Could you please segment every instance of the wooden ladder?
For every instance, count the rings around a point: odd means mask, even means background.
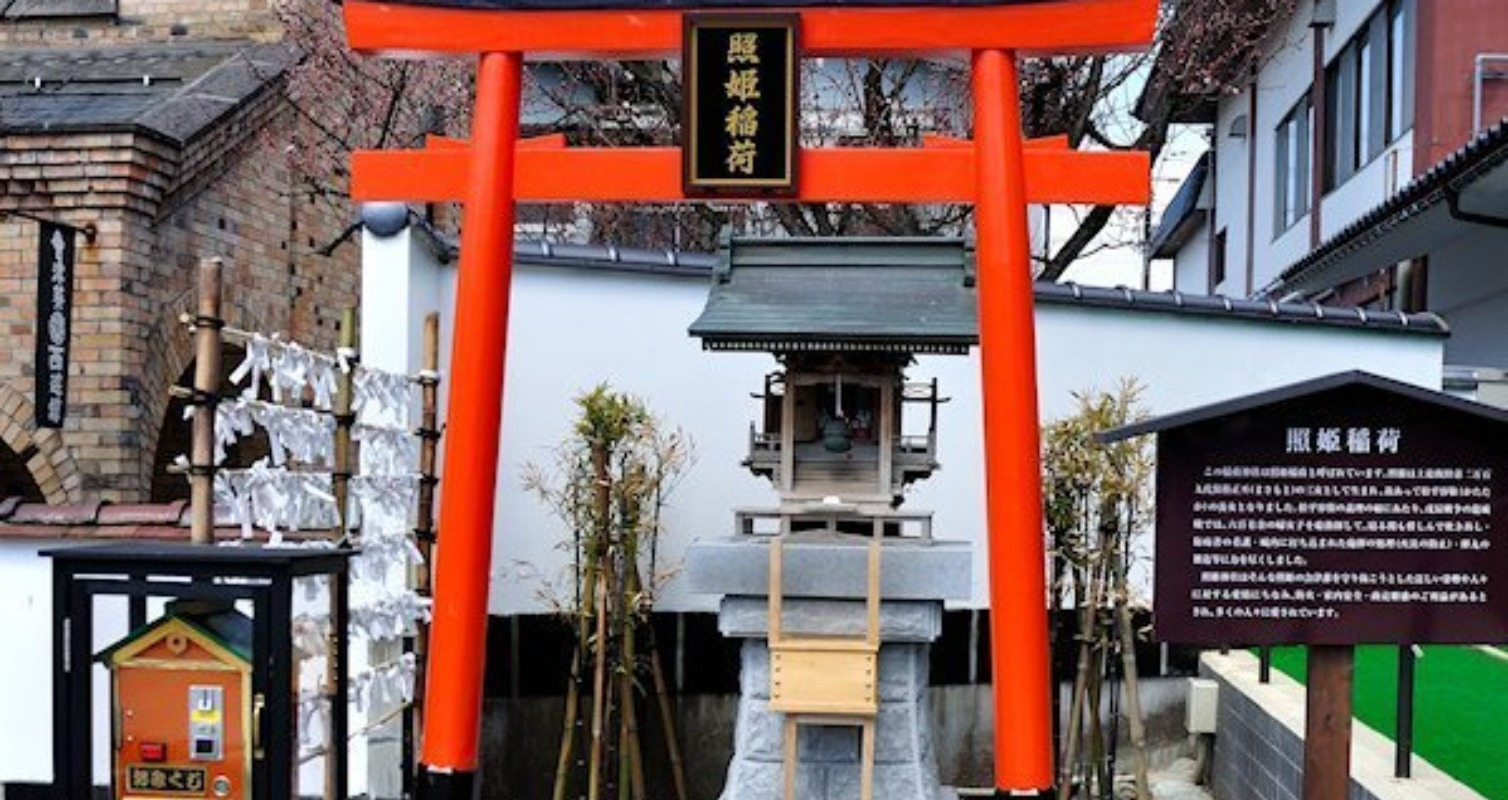
[[[881,542],[877,536],[868,544],[866,598],[866,630],[863,637],[836,635],[785,635],[782,628],[783,592],[783,552],[786,535],[774,537],[770,546],[769,643],[771,658],[771,710],[784,714],[784,800],[794,800],[799,726],[859,726],[861,733],[860,800],[872,800],[875,745],[875,722],[878,710],[878,673]]]

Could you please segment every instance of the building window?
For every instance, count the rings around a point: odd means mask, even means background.
[[[1215,236],[1210,258],[1209,291],[1212,295],[1226,279],[1226,267],[1227,233],[1226,229],[1221,229]]]
[[[1411,127],[1413,118],[1414,0],[1390,0],[1365,22],[1326,70],[1326,135],[1323,164],[1324,181],[1327,191],[1341,185]]]
[[[1395,140],[1411,128],[1414,112],[1414,0],[1393,3],[1389,10],[1389,96],[1392,100],[1389,110],[1389,141]]]
[[[1313,117],[1310,99],[1306,94],[1285,116],[1276,128],[1275,216],[1274,235],[1280,235],[1305,215],[1309,211],[1310,184],[1312,158],[1311,129]]]

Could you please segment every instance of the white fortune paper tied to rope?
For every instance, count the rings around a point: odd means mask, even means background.
[[[358,710],[364,712],[368,704],[381,704],[398,702],[407,703],[412,701],[417,672],[415,657],[410,652],[392,661],[366,670],[351,679],[351,700]]]
[[[269,467],[265,459],[260,459],[246,470],[223,470],[215,476],[215,500],[232,508],[245,538],[249,538],[252,526],[266,530],[269,536],[268,546],[281,546],[283,532],[334,527],[337,523],[334,498],[328,473],[294,472]]]
[[[311,351],[294,342],[284,342],[255,333],[246,342],[246,352],[243,360],[230,376],[231,382],[238,386],[246,382],[241,395],[250,398],[258,397],[264,380],[270,389],[273,401],[279,403],[302,400],[306,390],[311,393],[314,408],[329,411],[333,406],[337,371],[349,371],[349,359],[338,359]]]
[[[419,452],[417,436],[405,428],[359,423],[353,427],[352,438],[361,443],[360,456],[360,472],[366,475],[398,475],[416,472]]]
[[[350,622],[353,633],[359,632],[372,640],[379,641],[396,639],[411,633],[421,621],[428,622],[431,614],[430,601],[412,592],[406,591],[375,598],[368,602],[353,604],[350,610]]]
[[[410,419],[413,384],[406,375],[365,368],[360,368],[354,374],[354,387],[353,408],[358,416],[358,421],[368,425],[408,428]]]
[[[353,476],[349,484],[352,495],[360,505],[363,535],[373,532],[410,528],[409,521],[416,502],[419,479],[418,473],[393,475],[374,475],[368,474]]]
[[[335,421],[327,414],[315,410],[285,407],[242,396],[222,401],[216,408],[214,459],[217,465],[223,463],[229,448],[242,438],[251,435],[259,425],[266,432],[269,442],[269,454],[274,467],[282,467],[290,460],[309,465],[327,465],[333,462]],[[186,411],[185,417],[192,417],[198,408],[190,407]]]

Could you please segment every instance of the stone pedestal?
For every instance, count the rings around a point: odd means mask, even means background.
[[[924,547],[903,543],[893,549],[888,542],[883,555],[878,690],[873,797],[877,800],[953,800],[957,796],[939,782],[926,701],[930,644],[942,633],[942,599],[968,594],[967,578],[969,553],[966,544],[942,543]],[[723,636],[743,639],[740,696],[733,757],[721,800],[783,800],[784,715],[770,710],[770,660],[768,644],[768,548],[763,540],[745,538],[693,544],[687,574],[694,591],[732,593],[722,601],[719,622]],[[788,635],[840,634],[862,636],[867,622],[863,597],[865,547],[832,540],[795,540],[786,545],[783,631]],[[860,728],[802,725],[799,731],[795,797],[799,800],[859,800]]]

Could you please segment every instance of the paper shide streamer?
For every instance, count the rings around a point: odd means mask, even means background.
[[[245,468],[217,470],[214,481],[215,503],[228,509],[242,533],[241,546],[328,548],[338,546],[334,540],[290,537],[300,532],[340,527],[332,483],[336,421],[332,412],[340,375],[349,374],[352,380],[352,439],[359,449],[358,473],[348,481],[352,538],[361,545],[350,566],[349,635],[351,652],[370,651],[370,644],[397,640],[413,634],[431,615],[430,602],[407,587],[409,570],[423,561],[413,535],[413,518],[419,492],[418,439],[409,428],[416,384],[410,376],[366,368],[358,363],[356,351],[344,348],[329,356],[279,338],[252,333],[245,342],[245,356],[230,376],[240,393],[216,404],[214,460],[220,466],[236,443],[261,431],[268,439],[268,456]],[[328,578],[319,576],[297,579],[292,641],[302,659],[298,708],[299,742],[305,748],[320,746],[329,728],[329,701],[321,689],[330,623]],[[408,703],[413,697],[417,668],[412,653],[361,669],[350,675],[348,700],[361,713],[372,704]],[[190,406],[186,419],[203,407]]]

